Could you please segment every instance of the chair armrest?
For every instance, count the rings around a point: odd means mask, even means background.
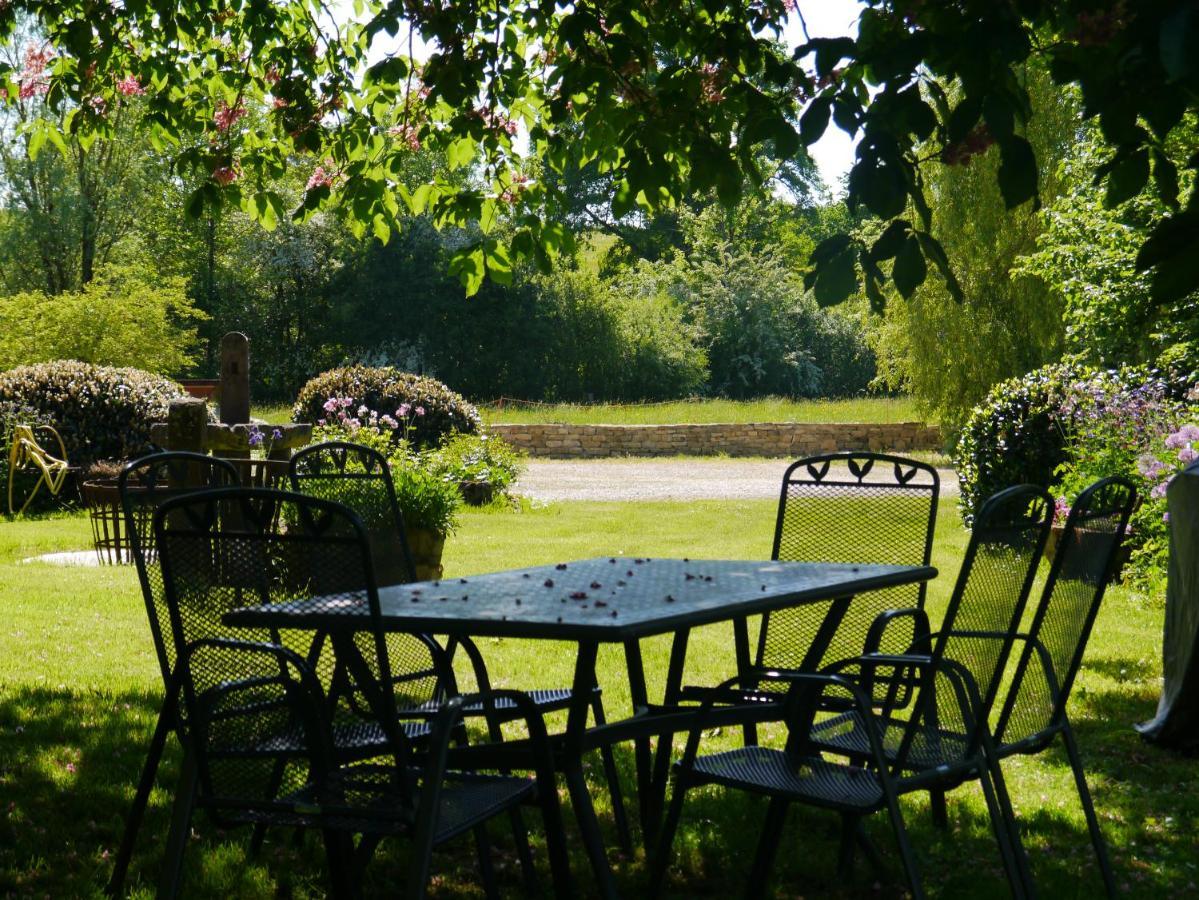
[[[888,627],[893,623],[901,619],[909,618],[913,619],[913,639],[910,646],[929,648],[928,641],[931,629],[927,614],[922,608],[910,608],[886,610],[878,615],[869,628],[864,644],[863,653],[868,655],[880,652],[883,638]]]

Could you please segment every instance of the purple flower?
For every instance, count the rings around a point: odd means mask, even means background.
[[[247,435],[247,442],[250,447],[258,447],[263,443],[264,437],[260,430],[255,426],[252,425]]]
[[[319,418],[317,421],[317,425],[322,427],[326,425],[326,419],[324,418]]]
[[[1170,515],[1168,511],[1163,513],[1162,517],[1162,521],[1169,524],[1170,519]]]
[[[281,440],[283,437],[283,431],[277,427],[272,430],[271,437],[273,441]]]
[[[1159,483],[1152,488],[1151,497],[1155,499],[1160,499],[1166,496],[1168,487],[1172,480],[1172,478]]]
[[[1185,446],[1188,442],[1181,430],[1167,436],[1165,440],[1165,447],[1169,449],[1177,449]]]
[[[1158,459],[1151,453],[1144,453],[1138,458],[1137,465],[1138,472],[1145,478],[1149,480],[1154,480],[1160,477],[1163,472],[1167,469],[1166,465]]]
[[[1199,440],[1199,426],[1192,424],[1186,424],[1180,430],[1180,432],[1188,442]]]
[[[1199,456],[1199,451],[1197,451],[1189,445],[1180,449],[1177,455],[1179,460],[1185,464],[1192,462]]]
[[[417,416],[425,416],[425,408],[422,406],[416,406],[414,411]]]

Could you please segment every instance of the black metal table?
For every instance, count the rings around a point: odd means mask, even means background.
[[[690,629],[812,602],[834,601],[808,656],[818,660],[856,593],[928,580],[936,576],[935,568],[887,565],[617,558],[601,558],[461,578],[380,588],[379,596],[384,628],[457,637],[499,637],[576,642],[578,648],[566,728],[556,739],[557,762],[565,778],[599,890],[604,897],[617,896],[596,817],[583,775],[582,754],[604,744],[635,741],[639,804],[644,835],[653,834],[666,790],[672,735],[686,728],[694,709],[678,705]],[[321,630],[352,653],[351,633],[372,628],[366,600],[313,598],[292,603],[241,608],[224,616],[228,626]],[[631,717],[588,729],[589,700],[596,681],[595,665],[600,642],[624,645],[633,710]],[[663,634],[674,634],[662,704],[649,703],[640,639]],[[465,747],[455,752],[464,763],[519,768],[525,749],[517,741],[480,748]],[[649,742],[659,736],[656,760]]]

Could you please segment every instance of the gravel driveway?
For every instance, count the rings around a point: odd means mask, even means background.
[[[719,499],[777,499],[782,475],[790,461],[773,459],[690,458],[633,458],[582,460],[533,459],[528,461],[527,470],[516,486],[516,491],[533,499],[548,501],[577,500],[609,501]],[[940,468],[941,497],[957,497],[960,485],[952,468]]]

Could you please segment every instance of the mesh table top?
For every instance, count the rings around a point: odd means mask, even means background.
[[[384,629],[435,634],[618,642],[893,586],[929,580],[938,574],[932,567],[894,565],[605,557],[452,579],[391,586],[379,590],[381,618]],[[226,625],[333,630],[369,630],[370,614],[366,598],[341,596],[236,609],[223,617]]]

